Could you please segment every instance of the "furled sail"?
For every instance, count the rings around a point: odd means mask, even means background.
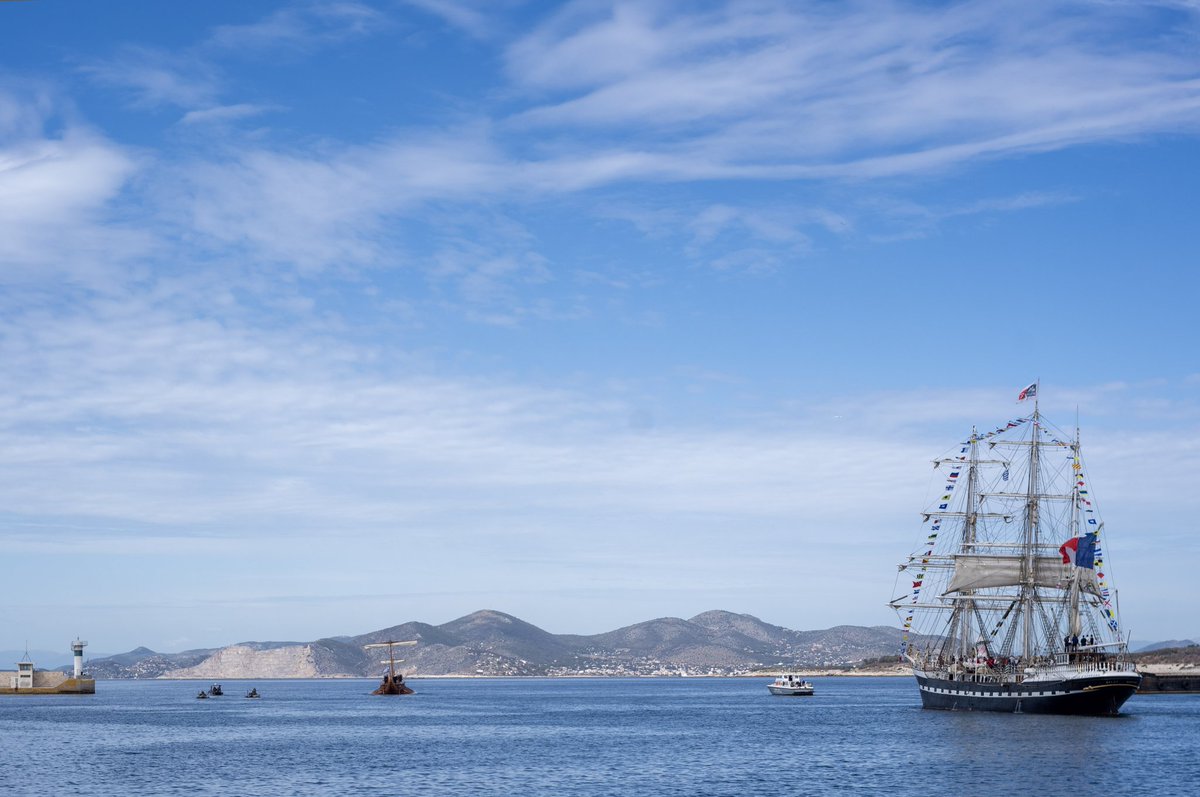
[[[993,555],[961,554],[954,556],[954,573],[950,583],[944,594],[995,587],[1018,586],[1024,583],[1023,570],[1025,558],[1019,555]],[[1093,570],[1085,568],[1076,568],[1072,565],[1063,563],[1060,556],[1034,557],[1035,585],[1063,589],[1069,588],[1074,571],[1078,570],[1081,590],[1098,594]]]

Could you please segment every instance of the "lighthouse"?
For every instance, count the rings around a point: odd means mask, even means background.
[[[73,653],[74,673],[73,678],[78,679],[81,677],[83,669],[83,649],[88,643],[78,638],[71,644]]]

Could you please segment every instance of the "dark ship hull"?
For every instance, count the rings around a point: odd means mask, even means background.
[[[415,692],[405,684],[401,675],[394,678],[390,675],[385,675],[380,686],[371,694],[376,695],[407,695],[412,694]]]
[[[1127,699],[1135,693],[1140,682],[1140,676],[1125,671],[1078,678],[1017,683],[979,683],[916,675],[924,709],[1041,714],[1115,716]]]

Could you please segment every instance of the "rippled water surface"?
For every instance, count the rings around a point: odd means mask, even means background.
[[[769,697],[764,679],[414,680],[417,695],[397,698],[372,697],[369,681],[226,682],[226,697],[198,701],[196,682],[100,682],[93,697],[0,697],[0,795],[752,795],[913,794],[1028,795],[1033,789],[1045,794],[1200,794],[1200,696],[1135,696],[1119,718],[1053,717],[923,711],[911,678],[824,678],[814,698]],[[264,697],[256,702],[241,696],[254,685]]]

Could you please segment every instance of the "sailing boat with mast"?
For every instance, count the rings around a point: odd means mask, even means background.
[[[1115,591],[1106,564],[1099,507],[1088,487],[1078,428],[1070,435],[1052,424],[1038,411],[1036,382],[1021,392],[1018,402],[1033,399],[1033,412],[986,432],[973,431],[966,441],[933,463],[946,474],[944,490],[923,516],[930,529],[922,545],[899,566],[902,583],[890,604],[903,619],[904,656],[912,665],[924,708],[1032,713],[1113,715],[1141,683],[1120,630]]]
[[[371,694],[376,695],[406,695],[414,693],[412,689],[405,684],[403,674],[396,671],[395,647],[415,646],[419,640],[407,640],[401,641],[389,639],[379,643],[363,645],[364,649],[370,650],[387,648],[389,658],[381,662],[389,665],[387,670],[383,675],[381,685]]]

